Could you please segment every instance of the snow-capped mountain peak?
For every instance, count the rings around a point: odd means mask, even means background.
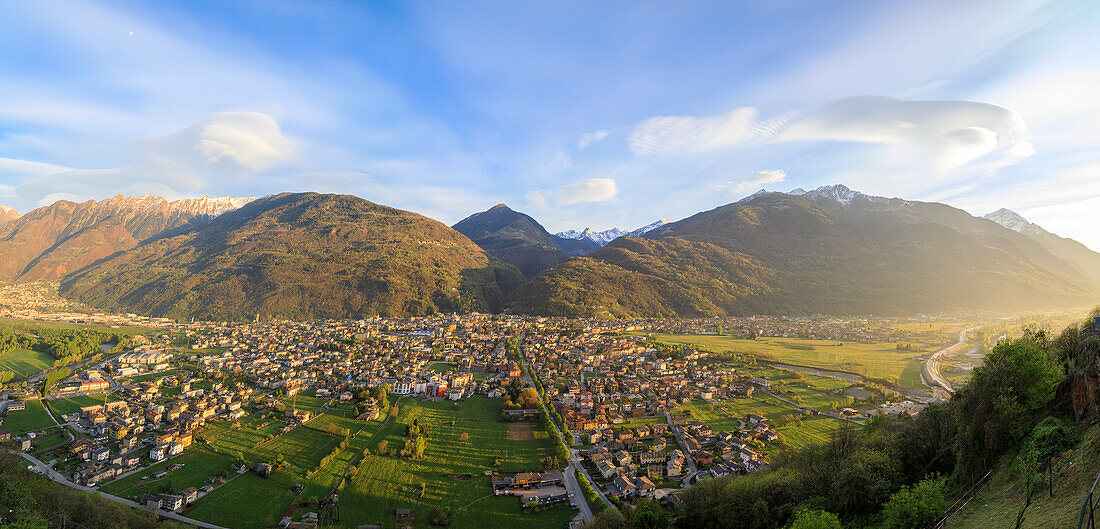
[[[554,235],[561,238],[579,240],[588,240],[602,247],[614,240],[622,236],[636,237],[653,230],[667,223],[667,221],[661,219],[635,230],[628,232],[616,227],[601,231],[596,231],[586,227],[583,231],[572,230],[568,230],[556,233]]]
[[[663,219],[658,220],[639,228],[634,230],[626,234],[626,236],[631,237],[637,237],[654,230],[668,223],[668,221]]]
[[[1039,226],[1029,221],[1022,216],[1015,212],[1002,207],[1001,209],[983,216],[983,218],[990,220],[1004,227],[1020,233],[1031,230],[1042,230]]]
[[[226,196],[218,197],[203,196],[198,198],[188,199],[182,199],[171,202],[170,205],[173,209],[186,211],[194,214],[216,216],[227,211],[237,209],[255,200],[255,197],[230,197]]]

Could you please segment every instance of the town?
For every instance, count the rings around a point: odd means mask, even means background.
[[[234,526],[281,527],[417,525],[416,519],[464,525],[473,511],[435,501],[461,488],[493,497],[478,512],[522,517],[539,526],[591,520],[595,512],[638,498],[650,498],[675,512],[679,492],[700,480],[764,469],[774,454],[818,443],[877,414],[916,414],[931,397],[927,389],[892,386],[886,381],[771,361],[767,355],[732,354],[663,341],[662,335],[734,340],[797,339],[824,343],[893,344],[911,357],[913,344],[932,349],[948,344],[953,327],[898,320],[793,318],[610,321],[472,314],[411,318],[308,322],[258,321],[249,323],[187,322],[96,314],[69,306],[65,312],[8,306],[5,321],[32,333],[35,325],[124,331],[121,343],[102,344],[98,352],[68,365],[15,377],[5,385],[0,438],[22,452],[32,468],[68,485],[213,528],[234,519]],[[409,476],[420,462],[437,460],[442,470],[429,478]],[[256,486],[271,493],[263,502],[239,501]]]

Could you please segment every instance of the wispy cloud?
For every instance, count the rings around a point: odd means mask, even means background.
[[[1009,164],[1035,154],[1023,118],[1016,112],[996,105],[967,101],[912,101],[880,96],[860,96],[838,100],[816,109],[791,111],[765,120],[757,119],[758,111],[751,107],[742,107],[716,116],[664,116],[650,118],[635,125],[630,136],[630,147],[636,156],[706,153],[756,144],[802,141],[830,141],[897,146],[903,148],[908,162],[931,157],[933,170],[938,174],[944,174],[995,151],[1001,151],[1000,161]]]
[[[253,112],[226,112],[211,115],[191,126],[167,135],[138,137],[131,141],[132,159],[128,164],[119,168],[87,170],[63,168],[56,172],[46,172],[48,164],[6,159],[0,166],[12,168],[24,167],[39,171],[39,175],[11,188],[12,202],[25,208],[32,204],[45,205],[61,199],[80,200],[114,194],[155,194],[171,198],[192,194],[204,189],[212,179],[241,180],[288,162],[296,151],[296,143],[283,135],[274,119],[265,114]]]
[[[598,131],[588,132],[583,134],[578,142],[577,147],[580,149],[584,149],[607,138],[609,136],[609,132],[605,130],[596,130]]]

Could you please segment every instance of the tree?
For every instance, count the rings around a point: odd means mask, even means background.
[[[1023,338],[998,343],[979,368],[974,369],[971,381],[958,392],[955,399],[960,428],[958,442],[956,474],[963,476],[981,476],[996,463],[998,458],[1025,438],[1054,395],[1054,388],[1061,377],[1058,365],[1050,359],[1044,349],[1046,335],[1040,333],[1026,333]]]
[[[842,527],[837,516],[833,513],[821,510],[802,510],[797,514],[788,529],[841,529]],[[917,526],[905,526],[910,528]]]
[[[381,455],[385,454],[386,451],[388,447],[388,440],[383,439],[378,443],[377,448],[378,453]]]
[[[635,502],[635,508],[629,522],[631,528],[636,529],[665,529],[669,527],[669,522],[667,513],[660,505],[657,501],[650,499],[642,499]]]
[[[931,477],[923,480],[911,487],[905,487],[893,494],[884,506],[882,513],[884,522],[883,529],[903,529],[917,527],[925,527],[933,522],[941,516],[948,505],[944,478]]]

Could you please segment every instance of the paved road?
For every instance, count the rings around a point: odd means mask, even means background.
[[[31,463],[43,474],[49,477],[58,483],[82,491],[98,495],[104,498],[135,508],[153,512],[160,516],[206,529],[228,529],[224,527],[192,519],[170,511],[154,510],[136,502],[87,487],[72,482],[41,461],[26,453],[18,452],[18,454]]]
[[[686,488],[690,486],[692,480],[699,472],[690,451],[687,449],[682,437],[683,435],[681,428],[674,423],[671,413],[666,409],[666,419],[673,432],[679,446],[685,457],[689,467],[689,473],[685,475],[682,481],[682,487]]]
[[[594,519],[594,514],[588,504],[587,499],[575,475],[578,470],[584,474],[603,501],[610,507],[614,508],[614,506],[599,487],[595,486],[595,481],[583,466],[578,451],[570,447],[563,433],[553,421],[548,420],[557,435],[569,448],[569,465],[563,470],[567,491],[573,495],[573,500],[580,508],[586,522]],[[524,373],[529,377],[533,376],[527,370],[526,360],[522,345],[525,333],[520,336],[520,351]],[[544,408],[549,410],[549,406],[542,392],[537,392]]]
[[[968,332],[977,328],[973,328],[960,331],[958,341],[956,344],[941,350],[932,355],[922,366],[922,374],[926,384],[939,387],[932,390],[937,393],[942,390],[949,397],[954,394],[954,390],[951,384],[940,374],[940,362],[943,355],[951,354],[961,348],[966,346],[966,338]]]

